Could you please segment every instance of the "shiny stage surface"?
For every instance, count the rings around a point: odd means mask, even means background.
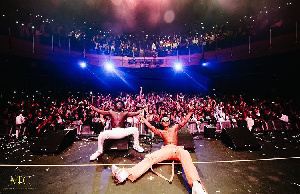
[[[108,151],[99,157],[99,161],[90,162],[89,157],[97,147],[96,138],[84,138],[78,139],[69,147],[58,154],[52,155],[44,155],[32,153],[31,148],[33,140],[29,138],[17,141],[6,137],[1,137],[0,152],[0,193],[99,193],[139,193],[172,194],[189,193],[190,189],[184,178],[180,163],[175,165],[175,176],[171,184],[149,171],[133,183],[128,180],[124,184],[116,185],[111,177],[111,165],[116,164],[122,167],[130,167],[142,160],[147,153],[152,152],[160,148],[162,142],[155,140],[150,144],[149,139],[141,136],[141,144],[145,149],[145,153],[138,153],[132,149],[131,143],[128,151]],[[194,135],[195,151],[190,153],[201,179],[209,193],[300,193],[300,131],[269,131],[267,132],[255,132],[254,135],[262,148],[258,150],[233,150],[223,144],[220,139],[205,139],[202,134]],[[158,165],[153,168],[169,179],[172,169],[169,160]]]

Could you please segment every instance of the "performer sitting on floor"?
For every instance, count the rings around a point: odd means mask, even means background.
[[[156,134],[160,136],[164,141],[164,146],[161,147],[161,149],[154,152],[145,156],[143,160],[131,168],[121,169],[114,165],[112,167],[112,172],[114,180],[118,183],[124,182],[127,178],[134,181],[147,171],[150,167],[152,170],[152,165],[153,165],[165,160],[175,160],[180,161],[184,170],[189,185],[192,187],[193,193],[207,193],[201,181],[195,166],[192,162],[192,158],[187,150],[185,150],[183,146],[177,146],[178,138],[177,131],[187,123],[194,111],[193,108],[190,108],[189,112],[182,122],[171,127],[170,126],[170,121],[168,117],[164,117],[161,119],[161,123],[164,129],[165,130],[158,130],[148,122],[145,118],[141,116],[141,120]]]
[[[107,111],[101,110],[91,105],[90,104],[91,109],[105,116],[109,116],[111,120],[111,124],[112,128],[111,130],[106,130],[100,133],[98,137],[98,148],[96,152],[90,156],[90,160],[92,161],[97,159],[103,152],[103,145],[105,140],[108,139],[121,139],[127,136],[132,135],[133,135],[134,139],[134,143],[133,147],[136,151],[141,152],[145,151],[144,150],[139,144],[139,133],[138,128],[134,127],[125,128],[125,122],[128,116],[129,117],[130,117],[138,115],[141,113],[141,110],[136,112],[131,112],[123,111],[124,107],[124,103],[121,101],[117,101],[115,104],[115,109],[116,111],[111,110]]]

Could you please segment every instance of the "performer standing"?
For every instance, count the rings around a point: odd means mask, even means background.
[[[111,122],[112,130],[106,130],[100,133],[98,137],[98,148],[96,152],[90,156],[90,160],[92,161],[97,159],[103,152],[103,145],[105,140],[108,139],[121,139],[127,136],[132,135],[133,135],[134,139],[134,143],[133,147],[136,151],[141,152],[145,151],[144,150],[139,144],[139,133],[138,128],[134,127],[131,127],[125,128],[125,122],[128,116],[129,117],[135,116],[140,114],[142,110],[135,112],[133,112],[123,111],[124,107],[124,103],[121,101],[117,101],[115,104],[115,111],[111,110],[107,111],[101,110],[91,105],[91,109],[105,116],[109,116],[111,120]]]
[[[182,122],[171,127],[170,126],[170,121],[168,117],[164,117],[161,119],[161,123],[164,129],[165,130],[159,130],[152,126],[143,116],[141,119],[153,132],[161,137],[164,141],[164,146],[161,147],[161,149],[154,152],[145,156],[145,159],[140,162],[132,168],[121,169],[114,165],[112,167],[112,171],[113,177],[117,183],[124,182],[127,178],[134,181],[143,174],[150,168],[152,169],[152,165],[153,165],[165,160],[176,160],[181,162],[189,185],[192,187],[193,193],[201,193],[205,194],[207,193],[201,181],[195,166],[192,162],[192,158],[187,150],[185,150],[183,146],[177,146],[178,138],[177,131],[187,123],[194,111],[192,108]]]

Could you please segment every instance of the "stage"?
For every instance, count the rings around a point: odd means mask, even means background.
[[[28,138],[17,141],[7,137],[1,137],[0,165],[0,193],[99,193],[159,193],[172,194],[187,193],[191,189],[186,185],[180,163],[175,164],[175,176],[171,184],[154,174],[150,170],[134,183],[128,180],[123,184],[116,185],[111,177],[111,165],[116,164],[121,167],[130,167],[142,160],[147,153],[157,150],[163,143],[156,140],[150,143],[148,138],[141,136],[141,144],[145,149],[145,153],[137,153],[129,143],[129,151],[108,151],[99,157],[99,161],[90,162],[89,157],[97,148],[96,137],[86,137],[77,139],[73,144],[59,153],[50,155],[33,153],[31,150],[34,139]],[[258,150],[234,150],[222,143],[219,136],[215,139],[204,138],[203,134],[193,135],[195,150],[190,152],[201,179],[209,193],[300,193],[300,131],[278,131],[256,132],[253,135],[262,147]],[[172,171],[170,160],[158,165],[153,168],[169,179]]]

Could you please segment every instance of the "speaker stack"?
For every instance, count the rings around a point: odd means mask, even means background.
[[[206,138],[215,139],[216,137],[216,127],[210,126],[204,126],[204,138]]]
[[[195,150],[195,146],[192,134],[190,132],[188,129],[180,129],[178,132],[178,146],[184,146],[184,149],[191,151],[194,151]]]
[[[76,133],[76,129],[67,129],[65,130],[61,130],[51,131],[44,133],[39,136],[38,136],[31,149],[32,152],[47,154],[56,154],[62,151],[69,146],[75,141]]]
[[[121,139],[107,139],[104,141],[104,145],[103,146],[104,150],[118,150],[122,151],[130,149],[129,148],[129,140],[130,140],[129,136],[127,136]]]
[[[253,135],[247,128],[243,127],[238,127],[240,128],[226,128],[222,129],[221,135],[221,139],[224,144],[231,148],[235,150],[256,150],[261,148],[261,146]]]

